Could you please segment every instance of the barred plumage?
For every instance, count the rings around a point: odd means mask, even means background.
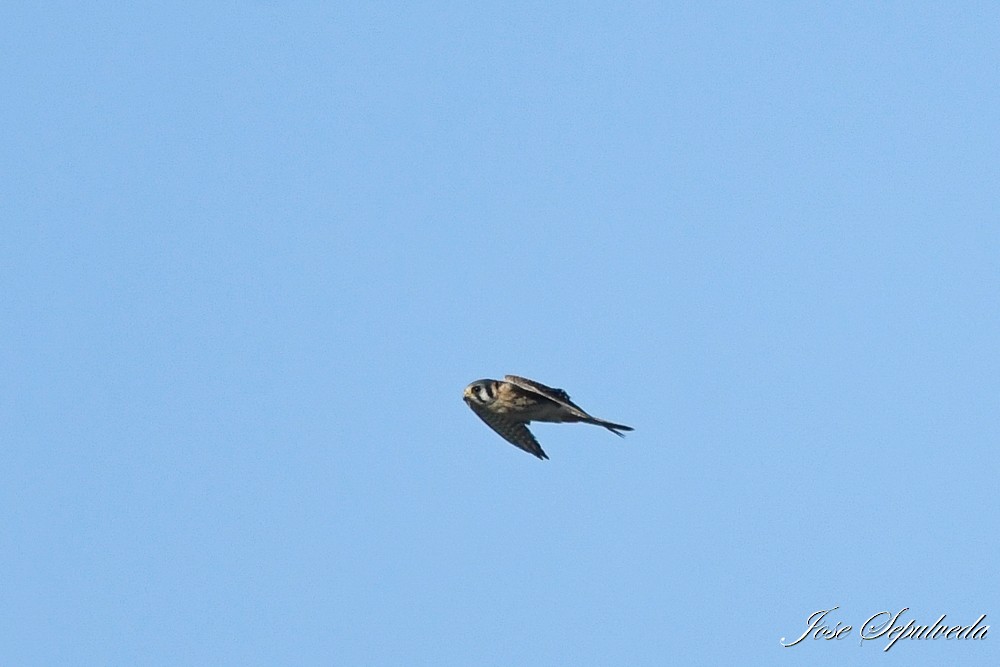
[[[622,431],[632,431],[631,427],[596,418],[590,415],[572,401],[564,390],[547,386],[519,376],[507,375],[503,381],[488,379],[477,380],[465,387],[463,399],[484,422],[509,442],[541,459],[548,458],[527,426],[531,421],[554,422],[583,422],[601,426],[620,436]]]

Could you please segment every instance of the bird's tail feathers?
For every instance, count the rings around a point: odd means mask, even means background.
[[[601,426],[616,434],[620,437],[624,437],[624,434],[619,431],[634,431],[632,427],[595,418],[587,423],[590,423]]]

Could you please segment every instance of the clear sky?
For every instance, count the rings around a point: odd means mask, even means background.
[[[1,309],[0,332],[0,663],[7,665],[942,665],[1000,665],[1000,627],[984,640],[861,641],[858,628],[875,613],[910,608],[902,621],[996,624],[1000,616],[998,473],[1000,382],[1000,4],[976,2],[788,3],[54,3],[6,2],[0,12]],[[564,388],[592,414],[636,427],[624,440],[589,425],[533,425],[551,460],[542,462],[500,440],[460,400],[467,382],[510,373]],[[840,605],[829,621],[854,626],[846,639],[780,646],[803,632],[811,612]]]

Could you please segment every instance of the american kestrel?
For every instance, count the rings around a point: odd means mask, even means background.
[[[541,459],[548,458],[527,426],[531,421],[550,422],[582,422],[602,426],[621,437],[625,436],[619,431],[633,431],[631,427],[606,421],[593,417],[571,401],[569,396],[564,390],[550,387],[522,377],[507,375],[504,380],[482,379],[469,384],[464,390],[463,399],[483,421],[506,440]]]

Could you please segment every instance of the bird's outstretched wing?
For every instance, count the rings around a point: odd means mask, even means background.
[[[549,459],[524,422],[510,420],[486,407],[471,401],[466,402],[480,419],[507,441],[521,449],[541,459]]]
[[[579,412],[581,416],[589,416],[584,410],[571,401],[567,392],[563,389],[550,387],[535,381],[515,375],[505,375],[505,381],[518,387],[519,388],[541,396],[570,409]]]
[[[599,418],[594,417],[572,402],[567,392],[563,389],[550,387],[535,381],[515,375],[505,375],[505,381],[523,390],[533,393],[560,405],[584,422],[602,426],[623,438],[621,431],[633,431],[632,427],[607,421]]]

